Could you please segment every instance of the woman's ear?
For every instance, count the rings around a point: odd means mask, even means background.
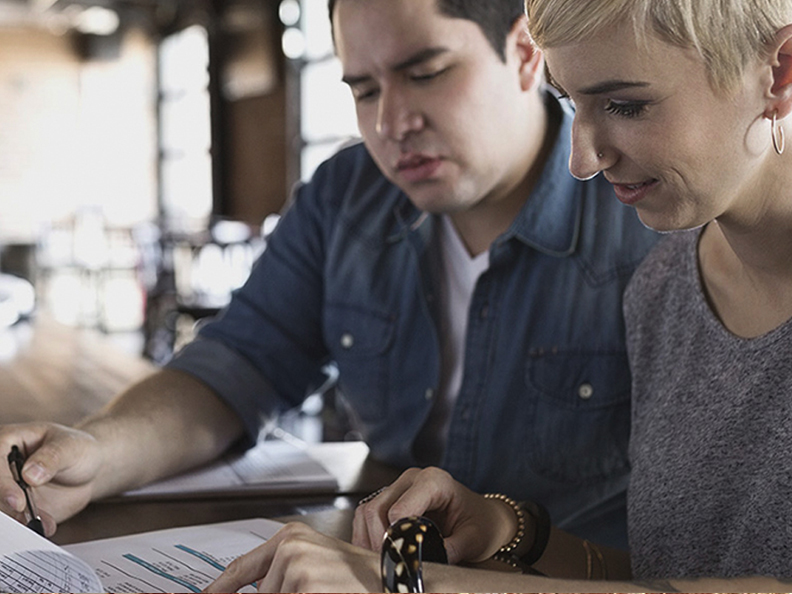
[[[782,119],[792,113],[792,23],[783,28],[777,33],[771,48],[770,58],[772,63],[772,83],[768,97],[770,104],[767,109],[770,118],[775,112],[778,118]]]
[[[523,16],[516,20],[509,35],[509,40],[514,40],[515,48],[519,58],[520,68],[520,79],[522,90],[529,90],[535,85],[542,81],[544,60],[542,52],[534,43],[528,31],[527,21],[527,17]]]

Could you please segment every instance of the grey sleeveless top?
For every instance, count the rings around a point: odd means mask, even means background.
[[[632,473],[628,496],[628,523],[634,575],[638,578],[758,575],[792,577],[792,320],[756,339],[742,339],[730,333],[709,308],[698,273],[696,247],[701,230],[672,233],[660,242],[634,275],[625,297],[628,349],[633,376],[631,454]]]

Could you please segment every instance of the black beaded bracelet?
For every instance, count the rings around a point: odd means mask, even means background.
[[[551,528],[551,521],[548,510],[542,505],[533,501],[526,501],[519,504],[534,520],[534,538],[531,548],[525,553],[518,556],[518,559],[521,564],[528,566],[532,565],[540,559],[546,548],[549,540]]]

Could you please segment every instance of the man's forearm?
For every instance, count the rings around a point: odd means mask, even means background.
[[[92,497],[98,499],[173,474],[214,458],[221,453],[242,434],[243,427],[239,418],[209,387],[186,373],[172,370],[161,370],[129,388],[99,412],[81,422],[77,427],[94,436],[101,445],[104,462]]]

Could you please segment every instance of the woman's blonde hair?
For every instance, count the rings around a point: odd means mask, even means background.
[[[648,33],[653,33],[665,41],[681,47],[696,49],[705,62],[713,87],[722,90],[733,88],[750,62],[763,56],[778,30],[792,22],[792,0],[525,0],[531,35],[539,47],[551,47],[582,41],[613,25],[631,22],[638,40],[645,39]]]

